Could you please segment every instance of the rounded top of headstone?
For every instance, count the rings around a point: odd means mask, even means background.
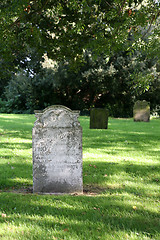
[[[37,119],[35,123],[36,126],[47,127],[52,127],[56,128],[61,127],[72,127],[79,126],[80,124],[78,120],[79,114],[81,112],[77,111],[73,111],[70,109],[62,105],[53,105],[49,107],[48,107],[41,111],[35,110],[35,115]]]
[[[138,109],[136,108],[142,108],[142,109],[147,107],[148,109],[150,106],[149,102],[148,102],[145,100],[139,100],[135,102],[134,107],[134,108]]]

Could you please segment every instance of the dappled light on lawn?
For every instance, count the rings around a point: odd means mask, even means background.
[[[79,119],[83,128],[83,172],[84,192],[80,195],[64,195],[60,196],[50,195],[40,195],[32,193],[32,129],[35,119],[33,115],[13,115],[2,114],[0,117],[0,222],[1,226],[0,231],[0,239],[4,240],[8,239],[13,240],[43,239],[48,240],[54,239],[79,240],[87,239],[91,240],[100,239],[104,240],[135,239],[160,240],[160,235],[159,231],[160,227],[159,217],[160,207],[160,145],[160,119],[152,120],[148,123],[136,123],[131,119],[117,119],[109,118],[108,130],[101,130],[89,129],[89,117],[80,117]]]

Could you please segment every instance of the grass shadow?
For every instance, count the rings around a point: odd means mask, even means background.
[[[0,143],[1,149],[3,153],[1,160],[0,180],[1,184],[0,199],[0,221],[2,228],[0,235],[0,239],[46,239],[66,239],[70,240],[97,239],[107,240],[114,239],[159,239],[159,231],[160,227],[158,207],[160,199],[159,192],[160,168],[158,155],[160,139],[159,121],[147,123],[135,123],[131,120],[114,119],[110,119],[109,124],[109,129],[105,130],[89,130],[89,118],[85,117],[80,119],[83,129],[83,147],[84,153],[88,153],[88,157],[84,157],[83,168],[84,194],[80,196],[73,196],[69,195],[59,196],[42,195],[32,194],[32,169],[31,142],[20,142],[15,138],[31,139],[31,127],[33,119],[27,120],[27,116],[22,117],[14,124],[15,118],[10,115],[10,122],[4,115],[1,138],[8,136],[14,141],[4,141]],[[156,160],[151,162],[145,160],[138,162],[136,153],[142,153],[147,158]],[[123,156],[122,152],[129,154],[128,159]],[[13,191],[19,190],[19,194],[8,192]],[[18,152],[13,155],[15,148]],[[120,158],[119,162],[116,157]],[[97,156],[92,159],[95,154]]]
[[[66,237],[69,235],[76,239],[99,239],[104,239],[109,233],[113,237],[118,237],[119,232],[122,231],[138,233],[139,237],[138,239],[145,239],[145,237],[149,237],[149,239],[156,239],[155,236],[159,231],[160,225],[159,218],[159,214],[139,206],[136,210],[133,210],[132,205],[129,203],[127,198],[122,200],[122,196],[96,196],[96,198],[85,196],[55,196],[48,196],[26,195],[8,194],[4,193],[0,195],[0,203],[1,209],[6,215],[6,220],[9,226],[13,221],[16,222],[16,226],[28,226],[29,229],[32,224],[33,227],[43,231],[40,239],[50,239],[50,238],[54,231],[58,239]],[[39,239],[38,231],[37,232],[31,228],[29,233],[33,233],[35,238]],[[45,226],[51,230],[46,232],[43,226]],[[0,222],[3,223],[4,219],[0,218]],[[15,233],[15,237],[19,234]],[[27,232],[23,234],[27,235]],[[45,236],[47,232],[47,236]]]

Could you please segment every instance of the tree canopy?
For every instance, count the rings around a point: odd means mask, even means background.
[[[6,58],[11,62],[20,56],[29,47],[34,47],[42,56],[45,52],[49,58],[56,60],[68,59],[81,61],[84,50],[91,48],[96,55],[104,52],[109,55],[120,50],[130,50],[136,47],[141,48],[145,46],[145,38],[150,32],[152,34],[147,43],[147,48],[154,47],[156,54],[158,49],[157,44],[160,29],[157,20],[160,14],[159,0],[109,0],[32,0],[34,1],[22,0],[17,1],[11,0],[2,0],[0,3],[0,54],[2,59]],[[128,41],[129,38],[133,41]]]
[[[12,112],[13,110],[18,112],[25,111],[31,112],[35,109],[40,109],[50,104],[57,104],[61,103],[71,108],[89,109],[92,106],[104,106],[110,108],[111,113],[115,116],[130,116],[131,106],[135,100],[146,97],[151,102],[153,110],[159,103],[159,74],[155,65],[160,66],[159,58],[160,54],[160,0],[43,0],[21,0],[17,1],[13,0],[1,0],[0,5],[0,101],[0,111],[5,111]],[[52,69],[46,69],[42,63],[46,56],[54,63]],[[144,95],[147,91],[149,95]]]

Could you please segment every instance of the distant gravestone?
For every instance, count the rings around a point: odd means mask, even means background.
[[[90,128],[93,129],[107,129],[108,127],[108,111],[107,109],[99,108],[92,108],[90,111]]]
[[[78,120],[79,115],[79,111],[73,111],[63,106],[55,105],[57,106],[52,106],[42,111],[35,111],[35,115],[37,119],[34,125],[32,134],[33,154],[33,193],[82,193],[83,189],[82,174],[82,129]]]
[[[159,61],[156,65],[156,71],[159,72],[160,72],[160,63]]]
[[[150,120],[150,106],[148,102],[144,100],[142,101],[137,101],[134,106],[133,111],[133,115],[134,121],[138,121],[149,122]]]

